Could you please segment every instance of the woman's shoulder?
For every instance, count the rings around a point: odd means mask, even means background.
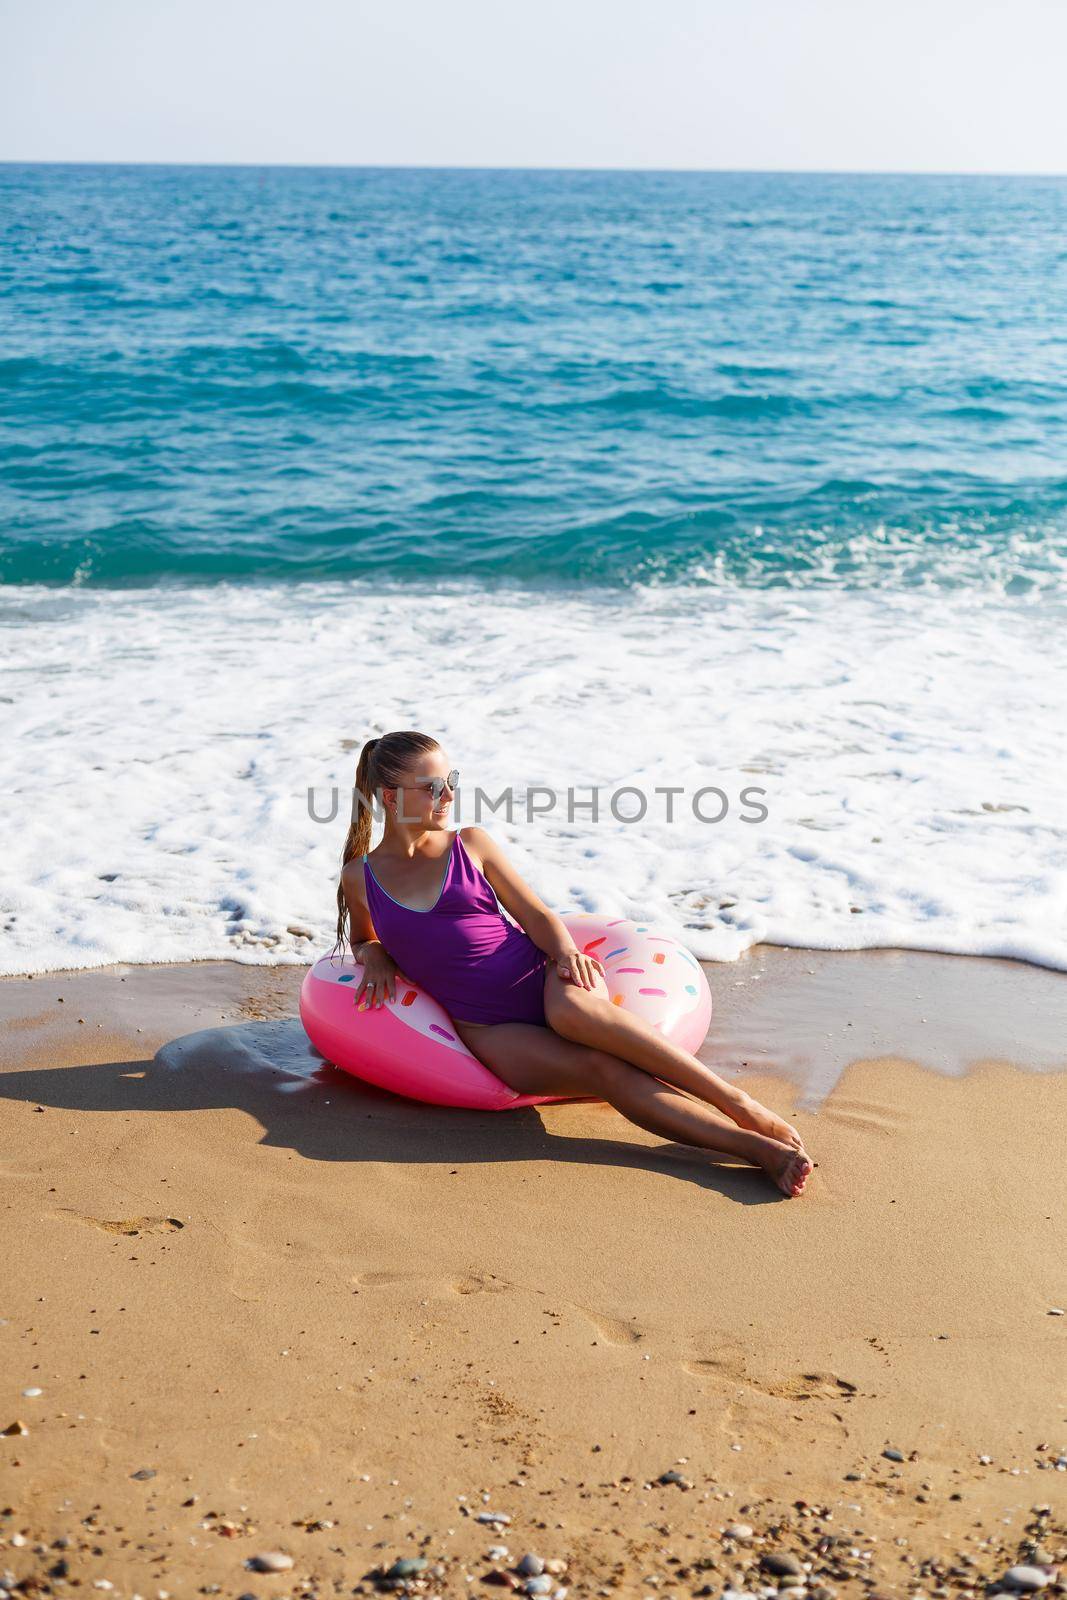
[[[365,875],[363,869],[363,857],[357,855],[344,864],[341,870],[340,877],[343,886],[347,891],[356,893],[361,900],[365,897]]]
[[[492,835],[479,825],[467,825],[456,830],[457,834],[478,870],[483,870],[487,861],[491,861],[499,857],[500,847]]]

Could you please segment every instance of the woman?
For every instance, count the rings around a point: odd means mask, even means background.
[[[395,998],[398,971],[442,1004],[470,1052],[516,1093],[601,1097],[638,1125],[664,1138],[741,1156],[763,1168],[786,1195],[800,1194],[813,1167],[797,1131],[742,1090],[726,1082],[639,1017],[611,1004],[601,962],[577,949],[563,922],[525,884],[493,837],[477,825],[451,831],[447,826],[457,776],[438,742],[422,733],[401,731],[368,741],[361,751],[355,780],[359,795],[343,853],[338,899],[337,946],[349,941],[364,973],[354,1003],[379,1006]],[[385,837],[369,852],[374,796],[385,809]]]

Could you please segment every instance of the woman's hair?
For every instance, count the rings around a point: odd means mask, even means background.
[[[414,759],[440,749],[438,741],[427,735],[414,731],[397,731],[370,739],[363,745],[357,764],[351,819],[341,856],[342,871],[349,861],[368,853],[372,829],[371,806],[380,789],[386,787],[402,787]],[[343,956],[350,918],[341,882],[337,887],[337,938],[334,951],[340,948]]]

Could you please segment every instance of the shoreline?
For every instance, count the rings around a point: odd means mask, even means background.
[[[196,961],[6,979],[0,986],[0,1069],[5,1102],[2,1341],[5,1394],[4,1436],[0,1567],[61,1594],[75,1577],[154,1600],[220,1584],[224,1593],[348,1592],[396,1558],[425,1555],[431,1566],[404,1581],[415,1593],[457,1594],[530,1551],[568,1563],[556,1582],[578,1594],[719,1593],[767,1584],[769,1548],[799,1558],[811,1593],[967,1593],[999,1575],[1030,1547],[1067,1560],[1067,1415],[1057,1383],[1067,1335],[1062,1147],[1067,1126],[1067,975],[1010,961],[893,951],[825,953],[760,946],[734,964],[705,963],[716,1006],[702,1060],[796,1122],[817,1165],[802,1196],[787,1201],[756,1168],[648,1135],[602,1102],[566,1102],[500,1114],[419,1106],[320,1065],[293,1019],[304,968]],[[281,1576],[249,1573],[242,1563],[263,1550],[293,1555]],[[740,1521],[753,1531],[724,1542],[721,1530]]]
[[[1024,1072],[1067,1072],[1067,972],[1015,958],[962,955],[897,947],[842,951],[759,944],[730,962],[699,961],[711,988],[714,1007],[710,1031],[697,1057],[723,1076],[740,1079],[765,1071],[799,1098],[798,1108],[815,1113],[851,1062],[907,1061],[953,1077],[987,1063],[1004,1063]],[[64,1020],[52,1005],[89,1003],[95,1014],[81,1025],[115,1039],[140,1037],[149,1023],[170,1016],[176,1030],[195,1017],[208,1027],[234,1021],[293,1021],[291,1032],[250,1039],[265,1064],[306,1079],[323,1064],[298,1023],[298,991],[311,962],[251,963],[207,958],[60,970],[30,975],[0,975],[0,1025],[16,1028],[32,1046],[34,1033],[47,1037],[49,1020]],[[188,1049],[189,1043],[161,1037],[157,1048]],[[57,992],[42,1008],[41,996],[53,984]],[[213,1041],[226,1053],[228,1041]]]

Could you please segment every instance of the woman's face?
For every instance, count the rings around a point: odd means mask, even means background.
[[[403,787],[383,790],[383,797],[389,805],[395,795],[396,821],[410,825],[420,825],[431,828],[444,826],[449,816],[458,777],[445,751],[426,753],[411,763]],[[434,800],[434,778],[442,780],[438,785],[439,798]]]

